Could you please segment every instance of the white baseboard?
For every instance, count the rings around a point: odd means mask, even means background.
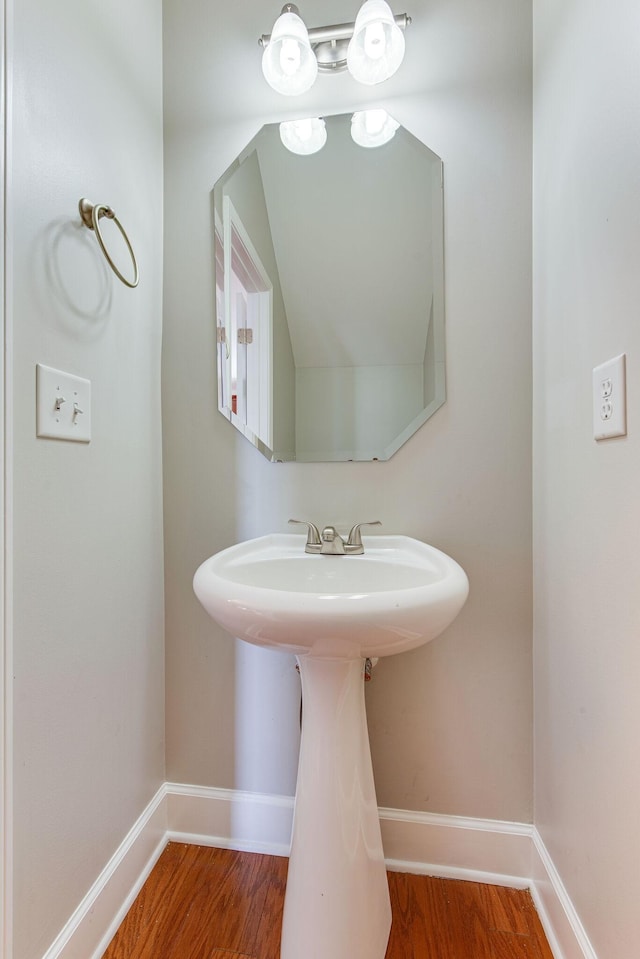
[[[170,783],[165,783],[158,792],[44,957],[43,959],[99,959],[168,840],[284,856],[288,855],[293,814],[293,798]],[[383,808],[380,817],[387,867],[391,870],[519,887],[530,888],[555,959],[597,959],[582,926],[537,830],[526,824],[439,815]]]
[[[530,890],[555,959],[598,959],[557,870],[536,828],[533,831],[532,868]]]
[[[459,817],[383,808],[379,810],[387,868],[398,871],[477,881],[494,884],[525,888],[529,885],[530,875],[532,826],[525,824]]]
[[[232,790],[167,783],[166,788],[168,806],[169,840],[284,856],[289,854],[294,802],[293,797],[252,793]]]
[[[166,793],[164,784],[146,808],[46,953],[43,959],[99,959],[102,955],[167,842]]]
[[[387,867],[394,870],[471,879],[498,884],[528,886],[530,882],[532,826],[487,820],[477,820],[390,809],[379,809]],[[169,839],[287,856],[289,851],[294,798],[168,783],[166,787],[168,803]]]

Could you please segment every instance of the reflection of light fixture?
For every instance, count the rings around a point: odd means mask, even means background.
[[[381,146],[392,139],[399,125],[384,109],[371,109],[354,113],[351,122],[351,136],[358,145],[369,148]]]
[[[317,152],[326,144],[327,136],[324,118],[306,118],[302,119],[282,122],[279,127],[281,141],[287,149],[296,154],[303,155],[309,155]]]
[[[327,141],[325,119],[312,117],[281,122],[279,126],[280,138],[284,146],[293,153],[300,155],[310,155],[319,151]],[[355,143],[362,147],[371,148],[382,146],[393,138],[400,124],[383,109],[371,109],[354,113],[351,120],[351,136]]]
[[[312,86],[318,71],[335,73],[347,68],[357,81],[367,84],[375,84],[381,82],[394,74],[402,62],[405,46],[403,31],[412,21],[406,14],[394,16],[386,0],[365,0],[359,11],[355,22],[313,28],[307,31],[295,5],[286,3],[270,35],[263,35],[259,42],[264,48],[262,63],[264,76],[274,89],[286,95],[293,95],[305,92]]]

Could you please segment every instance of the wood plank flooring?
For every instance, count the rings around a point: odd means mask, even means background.
[[[280,931],[288,860],[282,857],[258,855],[198,846],[170,843],[160,858],[102,959],[279,959]],[[388,873],[393,919],[386,959],[553,959],[528,891],[469,882],[395,873]]]

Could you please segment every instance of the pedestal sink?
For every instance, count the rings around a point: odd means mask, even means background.
[[[407,536],[363,536],[364,555],[338,556],[306,555],[304,535],[272,534],[223,550],[204,562],[194,576],[194,590],[203,606],[215,620],[233,635],[254,644],[285,650],[297,655],[302,680],[303,722],[292,841],[282,932],[281,959],[384,959],[391,922],[391,912],[372,769],[364,702],[363,659],[401,653],[430,641],[451,623],[468,597],[468,580],[460,566],[443,552]]]

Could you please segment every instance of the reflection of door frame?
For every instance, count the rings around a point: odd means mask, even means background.
[[[0,347],[2,354],[0,361],[0,499],[2,503],[2,515],[0,519],[0,561],[2,565],[0,576],[0,866],[0,954],[6,959],[10,959],[12,948],[12,840],[11,800],[12,778],[12,704],[11,683],[12,675],[10,603],[11,566],[10,543],[10,480],[11,452],[8,420],[10,408],[9,393],[11,353],[11,341],[8,317],[6,282],[6,257],[5,238],[8,177],[5,165],[7,134],[5,105],[8,65],[5,59],[6,41],[6,0],[0,0]]]
[[[231,352],[237,345],[232,339],[234,335],[232,327],[232,265],[235,258],[240,262],[247,277],[253,284],[255,293],[259,295],[258,307],[256,311],[258,323],[255,345],[258,352],[259,386],[259,425],[257,433],[231,411],[230,416],[231,422],[255,444],[257,439],[273,450],[273,284],[250,237],[229,196],[225,195],[223,199],[223,239],[224,261],[225,336],[230,347],[226,360],[227,383],[231,383]]]
[[[217,381],[218,399],[218,410],[228,418],[230,418],[231,400],[226,404],[227,370],[226,361],[229,350],[225,317],[224,292],[224,247],[222,222],[216,209],[214,219],[214,291],[216,310],[215,314],[216,332]]]

